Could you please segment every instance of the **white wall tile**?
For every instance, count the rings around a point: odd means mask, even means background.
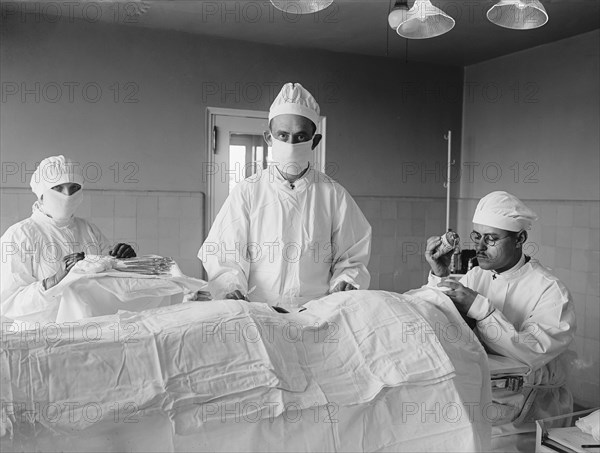
[[[591,220],[590,215],[591,211],[589,205],[574,205],[573,208],[573,226],[578,227],[590,227],[590,222]]]
[[[590,229],[589,245],[589,249],[592,250],[596,251],[600,251],[600,229],[596,228],[592,228],[594,229]]]
[[[555,252],[555,268],[571,269],[571,248],[565,247],[556,247]]]
[[[166,256],[171,257],[178,262],[181,255],[180,250],[180,242],[179,238],[164,238],[158,237],[158,254],[162,256]]]
[[[588,294],[586,297],[586,316],[596,320],[600,320],[600,297]],[[600,322],[597,328],[600,329]]]
[[[554,226],[543,224],[541,227],[541,234],[537,237],[541,238],[541,244],[554,247],[554,246],[558,245],[556,239],[556,227]],[[530,235],[530,238],[533,239],[532,235]]]
[[[380,257],[376,255],[377,256],[371,256],[368,266],[368,269],[370,273],[377,272],[380,270]]]
[[[573,212],[574,214],[573,206],[569,205],[558,205],[557,210],[557,226],[561,227],[573,227]]]
[[[381,218],[381,202],[377,199],[366,198],[362,198],[361,201],[363,208],[361,208],[364,214],[367,219],[377,219]]]
[[[390,236],[383,236],[382,239],[382,251],[383,255],[393,256],[396,252],[396,240],[394,235]]]
[[[12,217],[19,217],[18,212],[19,214],[19,199],[18,194],[3,194],[2,198],[2,202],[0,204],[0,216],[3,217],[11,216]]]
[[[555,264],[555,248],[553,247],[541,246],[539,252],[539,254],[537,258],[541,264],[549,268],[553,268]]]
[[[558,226],[556,230],[556,242],[557,246],[570,248],[572,245],[572,228],[562,226]]]
[[[114,242],[114,222],[115,220],[113,216],[108,217],[92,217],[91,219],[87,219],[96,225],[104,235],[108,238],[110,242]]]
[[[114,222],[114,235],[116,242],[127,238],[131,238],[135,239],[137,237],[136,218],[134,217],[115,217]]]
[[[138,238],[136,242],[137,246],[136,252],[138,256],[145,255],[158,254],[158,239],[154,238],[155,239],[140,239]]]
[[[188,259],[196,258],[203,241],[202,228],[202,220],[186,219],[181,221],[180,226],[180,253],[181,257]]]
[[[571,249],[571,269],[576,272],[587,272],[590,267],[590,254],[585,250]]]
[[[600,294],[600,290],[599,275],[598,271],[592,272],[587,273],[587,280],[586,293],[589,295],[597,296]]]
[[[403,219],[397,219],[396,222],[396,238],[400,238],[411,235],[412,229],[412,225],[410,219],[406,219],[402,218]]]
[[[92,195],[94,194],[84,190],[83,193],[83,200],[81,204],[78,208],[75,214],[76,216],[81,218],[88,219],[92,216]]]
[[[139,219],[158,218],[158,197],[151,195],[153,196],[138,196],[136,202],[136,217]]]
[[[179,241],[180,239],[180,224],[182,220],[178,217],[171,218],[158,218],[158,235],[159,239],[173,239]]]
[[[120,218],[130,217],[135,218],[137,215],[137,197],[132,195],[124,195],[120,194],[115,196],[115,217]]]
[[[411,221],[411,235],[417,235],[422,234],[425,232],[426,226],[426,222],[424,218],[415,216]],[[443,231],[439,233],[439,234],[443,233]]]
[[[371,281],[369,287],[369,289],[373,290],[377,290],[380,289],[379,278],[379,274],[375,272],[374,272],[372,273],[371,274]]]
[[[571,291],[580,292],[586,293],[588,284],[589,274],[588,272],[576,271],[571,271],[567,286]]]
[[[170,196],[167,196],[158,198],[158,212],[160,218],[173,218],[178,219],[182,217],[182,213],[180,201],[181,197]]]
[[[397,205],[395,199],[385,199],[387,200],[382,200],[381,205],[381,215],[382,219],[397,219]]]
[[[557,205],[554,203],[547,203],[542,206],[541,212],[538,212],[538,214],[540,221],[543,225],[556,226],[557,224]]]
[[[20,219],[24,219],[32,215],[32,206],[37,199],[37,197],[32,193],[27,193],[25,194],[17,194],[18,200],[18,215]]]
[[[600,228],[600,206],[594,206],[590,208],[590,222],[589,226],[596,229]]]
[[[387,219],[382,221],[380,233],[381,235],[389,237],[394,237],[396,233],[396,229],[397,221],[394,219]]]
[[[399,219],[410,220],[412,217],[412,206],[410,201],[398,200],[397,203],[397,218]]]
[[[201,263],[199,259],[195,258],[191,258],[187,259],[185,258],[181,258],[177,260],[177,262],[180,268],[185,275],[196,278],[201,278]]]
[[[380,274],[392,273],[394,271],[395,261],[395,256],[393,255],[382,255],[384,256],[380,256]]]
[[[586,250],[590,248],[590,237],[591,229],[586,227],[573,227],[571,235],[572,241],[572,247],[576,249],[582,250]]]
[[[390,291],[394,291],[394,276],[393,272],[383,272],[385,273],[380,273],[379,278],[379,288],[382,290]]]
[[[371,257],[376,256],[377,256],[381,253],[382,249],[381,243],[382,244],[381,238],[378,234],[377,236],[373,230],[373,235],[371,243]]]
[[[136,223],[137,239],[142,240],[148,239],[157,240],[158,238],[158,218],[140,218]]]
[[[181,214],[182,218],[198,219],[202,218],[203,214],[202,209],[202,201],[200,197],[180,197]]]
[[[590,339],[596,340],[600,340],[600,330],[598,322],[598,319],[589,318],[586,315],[583,333],[584,337]]]
[[[109,217],[113,218],[115,214],[114,209],[114,204],[115,196],[99,193],[91,193],[91,216],[95,218],[100,217],[106,218]]]

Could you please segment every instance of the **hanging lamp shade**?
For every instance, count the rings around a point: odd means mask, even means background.
[[[332,4],[334,0],[294,0],[296,1],[288,0],[271,0],[271,2],[275,8],[290,14],[309,14],[317,12],[326,8]]]
[[[490,8],[487,12],[487,18],[493,23],[499,26],[512,29],[523,30],[527,30],[537,28],[543,26],[548,20],[548,14],[539,0],[501,0]]]
[[[403,5],[393,9],[388,17],[389,24],[400,36],[411,39],[423,39],[435,37],[448,32],[454,27],[455,23],[454,19],[435,6],[428,0],[416,0],[411,9],[409,9]]]

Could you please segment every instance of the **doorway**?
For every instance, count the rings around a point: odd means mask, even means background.
[[[271,163],[271,148],[265,142],[263,138],[263,132],[268,129],[268,112],[217,108],[208,107],[207,112],[207,156],[206,163],[203,173],[207,183],[207,210],[205,231],[208,232],[213,223],[216,216],[233,188],[241,181],[257,172],[259,167],[265,170]],[[324,172],[325,166],[325,138],[326,118],[321,116],[318,130],[324,137],[314,151],[314,161],[310,163],[317,169]]]

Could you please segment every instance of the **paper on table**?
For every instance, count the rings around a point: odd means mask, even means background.
[[[582,445],[590,445],[597,444],[592,435],[583,432],[576,426],[575,427],[557,428],[550,428],[548,431],[548,438],[577,452],[584,453],[588,452],[593,453],[597,452],[599,448],[582,448]]]

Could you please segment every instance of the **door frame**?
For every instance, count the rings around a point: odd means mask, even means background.
[[[214,107],[206,107],[205,136],[205,148],[206,164],[202,171],[209,173],[205,175],[207,185],[206,190],[205,217],[204,240],[207,236],[216,215],[213,196],[214,192],[215,177],[213,173],[207,171],[214,163],[214,151],[216,148],[215,138],[213,132],[217,116],[229,116],[243,118],[268,119],[268,111],[260,111]],[[320,125],[317,125],[322,138],[318,148],[318,162],[319,166],[318,170],[324,172],[326,164],[324,156],[326,156],[326,116],[320,116]]]

